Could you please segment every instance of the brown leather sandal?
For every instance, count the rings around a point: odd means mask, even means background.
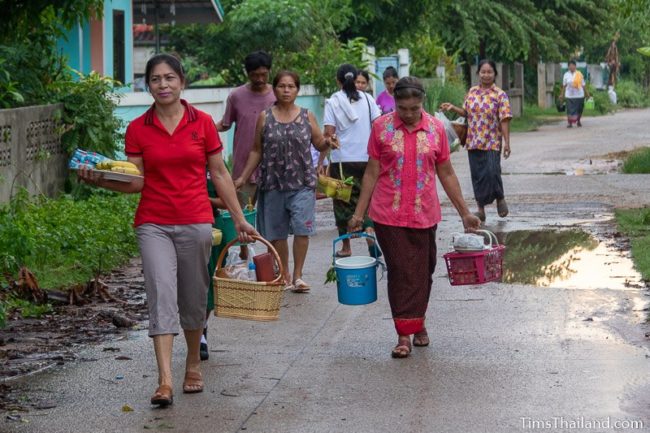
[[[429,345],[430,344],[430,340],[427,333],[426,329],[421,332],[416,334],[414,334],[413,341],[413,346],[420,347],[424,347]]]
[[[151,404],[156,405],[162,406],[162,407],[170,405],[173,403],[173,398],[172,387],[164,384],[159,386],[156,390],[154,394],[151,398]]]
[[[399,337],[397,345],[393,349],[391,353],[392,358],[406,358],[410,355],[411,351],[411,342],[409,337]]]
[[[204,386],[202,378],[202,374],[199,372],[186,372],[183,384],[183,393],[198,393],[203,392],[203,386]]]

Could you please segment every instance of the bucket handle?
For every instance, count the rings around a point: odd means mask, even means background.
[[[340,236],[333,240],[332,266],[336,265],[335,264],[336,254],[336,244],[340,241],[347,239],[358,238],[363,237],[370,238],[376,243],[377,241],[375,236],[367,233],[363,231],[357,231],[359,232],[348,233]],[[386,270],[386,266],[384,262],[376,258],[376,263],[381,269],[381,275],[379,281],[383,280]]]
[[[375,236],[369,234],[363,231],[357,231],[359,232],[348,233],[340,236],[333,240],[333,255],[332,253],[333,261],[333,265],[336,255],[336,244],[340,241],[347,239],[363,237],[371,238],[375,243],[377,242]]]

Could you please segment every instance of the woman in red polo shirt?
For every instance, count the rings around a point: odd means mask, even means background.
[[[412,77],[404,77],[397,82],[394,91],[396,111],[382,116],[373,123],[368,146],[369,161],[364,175],[360,197],[353,216],[349,220],[349,229],[354,232],[361,228],[366,210],[370,204],[369,215],[375,224],[376,235],[384,253],[388,270],[388,296],[399,341],[392,351],[393,358],[406,358],[411,352],[411,334],[414,346],[428,346],[429,340],[424,323],[436,260],[436,228],[442,217],[436,187],[436,173],[447,195],[461,217],[466,230],[479,229],[480,220],[469,211],[463,198],[459,183],[450,161],[450,151],[443,124],[422,109],[425,92],[420,81]]]
[[[151,58],[146,65],[145,80],[155,102],[147,112],[131,122],[126,132],[125,149],[128,159],[138,167],[144,178],[125,183],[104,179],[99,172],[80,170],[80,177],[85,181],[111,190],[129,193],[141,193],[141,199],[135,215],[135,226],[142,259],[149,314],[149,334],[153,339],[159,374],[158,387],[151,399],[152,404],[164,406],[173,402],[171,365],[173,337],[183,330],[188,348],[183,393],[194,393],[203,391],[203,382],[200,370],[199,345],[204,324],[209,281],[208,262],[210,254],[213,217],[205,180],[205,170],[207,165],[214,186],[233,216],[241,243],[251,241],[250,236],[258,233],[245,221],[232,181],[221,156],[222,145],[210,116],[196,109],[179,97],[186,82],[180,62],[176,57],[161,53]]]

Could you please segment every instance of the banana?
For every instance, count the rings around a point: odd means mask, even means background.
[[[137,166],[134,164],[128,161],[112,161],[111,168],[114,167],[121,167],[128,168],[137,169]]]
[[[96,164],[96,168],[100,170],[105,170],[123,173],[128,174],[141,175],[136,165],[130,162],[126,161],[105,160]]]
[[[140,171],[136,168],[126,167],[111,167],[110,171],[115,172],[127,174],[136,175],[141,175]]]

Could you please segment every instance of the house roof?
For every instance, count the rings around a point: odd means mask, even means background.
[[[223,22],[224,14],[223,8],[219,0],[133,0],[133,20],[134,24],[153,24],[157,22],[160,24],[197,24],[218,23]]]

